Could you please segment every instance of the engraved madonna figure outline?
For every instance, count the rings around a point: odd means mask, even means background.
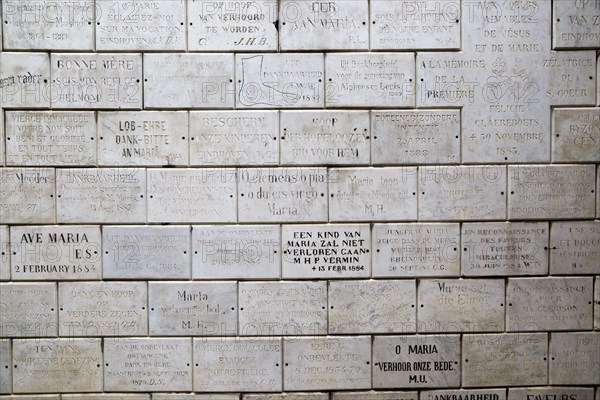
[[[275,87],[280,84],[277,82],[264,82],[262,78],[263,74],[263,64],[264,58],[262,54],[249,57],[244,57],[241,59],[242,67],[242,76],[240,81],[240,88],[238,92],[239,101],[242,105],[247,106],[264,105],[278,107],[287,107],[292,106],[298,102],[300,98],[299,95],[288,91],[280,90]]]

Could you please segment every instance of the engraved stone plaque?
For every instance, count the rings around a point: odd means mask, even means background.
[[[236,54],[236,107],[241,108],[316,108],[324,106],[324,54],[303,54],[288,53],[284,54]]]
[[[550,340],[549,383],[552,385],[600,385],[600,332],[580,332],[570,333],[551,333]]]
[[[341,278],[360,277],[367,278],[371,276],[370,235],[370,228],[368,224],[359,225],[283,225],[282,230],[282,249],[283,253],[282,274],[283,278]]]
[[[504,219],[506,215],[506,168],[499,166],[433,166],[419,168],[419,220],[444,220],[448,219],[473,220]]]
[[[329,394],[325,393],[283,393],[279,394],[243,394],[243,400],[329,400]]]
[[[148,51],[157,50],[161,51],[186,49],[185,26],[185,2],[181,0],[148,0],[132,2],[119,2],[99,1],[96,5],[96,48],[100,51]]]
[[[600,277],[596,277],[595,279],[594,294],[594,329],[600,330]]]
[[[416,329],[416,282],[412,280],[381,280],[333,281],[329,283],[328,294],[328,334],[398,333],[414,333]]]
[[[69,338],[45,339],[13,340],[13,393],[100,392],[103,387],[102,370],[102,357],[101,340],[92,338],[79,339]]]
[[[55,187],[55,170],[51,168],[1,168],[0,173],[0,213],[0,222],[5,223],[55,223],[55,205],[54,201]]]
[[[239,170],[238,183],[238,222],[284,222],[291,221],[296,222],[327,221],[327,169],[318,167],[310,168],[290,168],[247,168]]]
[[[298,165],[309,164],[369,164],[370,154],[369,113],[365,111],[282,111],[281,116],[281,163]],[[299,2],[296,4],[309,4],[309,2]]]
[[[198,226],[192,226],[192,278],[197,279],[278,279],[280,275],[281,256],[280,247],[280,229],[278,225],[243,226]]]
[[[332,400],[418,400],[418,392],[400,391],[370,391],[368,392],[336,392],[332,393]]]
[[[372,246],[373,250],[373,277],[406,277],[411,276],[415,277],[432,276],[460,276],[460,256],[459,249],[460,231],[459,224],[448,223],[440,224],[413,223],[411,224],[374,224]]]
[[[570,221],[568,222],[553,222],[550,233],[550,273],[556,275],[583,274],[593,274],[600,275],[600,221]]]
[[[0,283],[0,337],[41,337],[56,336],[57,326],[56,287],[54,283]]]
[[[50,67],[48,54],[44,53],[18,53],[0,52],[0,107],[7,107],[40,108],[46,108],[50,106]]]
[[[466,399],[496,400],[506,400],[506,389],[480,389],[468,390],[458,389],[456,390],[443,390],[421,391],[421,396],[422,400]]]
[[[191,338],[131,338],[126,340],[104,338],[104,390],[109,392],[120,391],[134,391],[138,392],[159,391],[192,391],[192,353]]]
[[[277,10],[278,4],[276,0],[257,0],[245,2],[229,2],[225,0],[193,0],[187,4],[189,26],[188,27],[188,46],[190,51],[276,51],[278,46],[277,21]]]
[[[51,100],[53,108],[95,108],[100,109],[109,108],[137,109],[142,107],[142,54],[117,54],[53,53],[51,63],[52,84],[51,89]]]
[[[484,223],[463,223],[461,235],[462,243],[462,255],[461,260],[463,276],[490,276],[513,275],[539,275],[546,274],[548,270],[548,247],[549,231],[547,222],[534,222],[530,223],[524,222],[488,222]]]
[[[12,372],[13,366],[11,362],[11,357],[12,353],[11,348],[11,341],[8,339],[0,339],[0,394],[8,394],[12,393]]]
[[[81,394],[61,395],[61,400],[150,400],[150,394],[115,394],[97,393],[95,394]]]
[[[394,167],[392,168],[341,168],[329,170],[329,216],[331,221],[375,221],[398,220],[417,220],[417,167]]]
[[[249,338],[193,338],[194,364],[194,391],[203,392],[244,391],[244,392],[281,391],[282,387],[282,353],[281,338]]]
[[[181,335],[194,336],[216,336],[235,335],[237,331],[237,282],[149,282],[149,330],[151,336],[177,336]]]
[[[240,400],[240,394],[154,394],[153,392],[152,397],[153,400]]]
[[[1,107],[0,110],[0,165],[4,166],[5,162],[5,145],[4,118],[4,112]],[[0,14],[0,18],[1,20],[1,16]]]
[[[460,110],[416,110],[394,111],[372,111],[372,154],[373,164],[415,164],[456,163],[460,162]]]
[[[154,108],[231,108],[234,104],[234,63],[233,54],[221,54],[217,55],[203,54],[144,54],[144,106]]]
[[[236,170],[220,168],[203,168],[201,169],[148,169],[147,173],[148,181],[148,222],[236,222]]]
[[[284,338],[284,390],[288,391],[301,390],[371,389],[371,336],[341,336],[339,337],[292,338]]]
[[[279,161],[279,120],[277,111],[237,111],[190,111],[190,164],[208,166],[239,165],[277,165]]]
[[[9,230],[8,226],[0,225],[0,281],[4,281],[9,280],[11,275],[10,258],[12,251],[12,247],[9,240]]]
[[[188,117],[187,112],[165,112],[144,111],[140,112],[98,112],[98,164],[103,165],[115,165],[138,166],[142,165],[157,166],[188,165]]]
[[[325,334],[327,330],[327,286],[325,281],[313,282],[299,282],[287,281],[285,282],[240,282],[239,290],[240,294],[239,301],[240,309],[239,314],[240,334],[246,336],[256,335],[261,336],[286,335],[292,336]]]
[[[56,186],[57,194],[57,221],[61,223],[79,223],[83,222],[96,223],[107,223],[146,222],[146,173],[145,169],[129,168],[98,168],[88,169],[74,168],[72,169],[58,169]]]
[[[369,45],[368,4],[368,0],[324,0],[308,1],[280,0],[279,13],[279,30],[281,50],[339,50],[346,49],[367,50]]]
[[[535,398],[549,398],[564,399],[571,398],[579,400],[594,400],[594,392],[593,388],[575,387],[549,387],[513,388],[508,388],[508,400],[525,400]]]
[[[23,165],[36,166],[59,165],[96,165],[96,123],[93,112],[31,111],[6,111],[6,156],[8,165]]]
[[[327,82],[326,87],[326,103],[328,107],[406,107],[415,105],[415,59],[412,53],[350,53],[342,54],[328,53],[325,62]]]
[[[554,7],[553,12],[554,17],[553,24],[553,44],[555,48],[596,48],[600,47],[600,33],[598,29],[600,18],[600,3],[590,0],[567,0],[553,2]]]
[[[554,110],[553,115],[553,129],[552,160],[556,162],[597,162],[600,158],[600,110],[597,108],[559,108]]]

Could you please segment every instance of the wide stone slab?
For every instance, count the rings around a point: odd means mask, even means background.
[[[153,400],[240,400],[240,394],[158,394],[160,393],[154,394],[153,392],[152,397]]]
[[[594,294],[594,329],[596,329],[600,330],[600,277],[596,277],[595,279]]]
[[[0,107],[23,108],[48,108],[50,105],[50,63],[48,54],[44,53],[14,53],[4,52],[1,55],[0,72]]]
[[[575,398],[579,400],[594,400],[594,392],[593,388],[577,387],[563,387],[550,386],[546,387],[516,388],[508,388],[508,400],[524,400],[538,397],[543,398]]]
[[[466,399],[496,400],[506,400],[506,389],[474,389],[470,390],[460,389],[455,390],[443,390],[421,391],[421,399],[424,400]]]
[[[581,1],[573,0],[571,1],[560,1],[553,3],[553,44],[554,48],[596,48],[600,47],[600,34],[597,29],[600,16],[600,5],[592,1]]]
[[[1,302],[0,319],[0,337],[43,337],[56,336],[57,328],[56,284],[52,283],[0,283]]]
[[[418,400],[418,392],[414,391],[371,391],[366,392],[332,392],[332,400]]]
[[[94,394],[66,394],[61,395],[61,400],[124,400],[150,400],[150,394],[125,394],[121,393],[117,394],[96,393]]]
[[[549,385],[600,385],[600,332],[582,332],[570,333],[551,333],[550,340]]]
[[[12,248],[10,244],[9,235],[9,227],[5,225],[0,225],[0,281],[6,281],[10,279],[11,273],[11,265],[10,258],[12,252]]]
[[[280,394],[243,394],[243,400],[329,400],[329,393],[282,393]]]
[[[578,221],[558,222],[552,222],[550,233],[550,272],[554,275],[591,274],[600,275],[600,221]]]
[[[11,348],[11,341],[8,339],[0,339],[0,394],[8,394],[12,393],[12,373],[13,365],[11,361],[11,357],[12,353]]]
[[[1,168],[0,173],[0,185],[2,189],[0,193],[0,221],[5,224],[12,223],[55,223],[55,170],[51,168]]]
[[[552,161],[557,162],[597,162],[600,158],[600,110],[597,108],[556,108],[553,113],[552,157]]]

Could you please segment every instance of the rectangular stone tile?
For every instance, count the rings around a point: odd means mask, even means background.
[[[121,223],[146,222],[146,169],[132,168],[96,168],[90,169],[70,168],[57,170],[57,222],[62,223]]]
[[[330,281],[328,291],[328,334],[357,334],[380,333],[416,333],[416,280],[412,280],[380,280]]]
[[[12,395],[0,396],[0,399],[5,400],[60,400],[61,395],[58,394],[54,395],[45,395],[42,394],[38,395]]]
[[[190,230],[188,226],[103,226],[103,278],[108,279],[190,279],[190,261],[189,257],[190,245]]]
[[[158,166],[187,165],[189,161],[188,116],[187,112],[181,111],[140,111],[136,112],[98,112],[98,165],[150,166]]]
[[[11,260],[12,247],[10,243],[9,236],[9,227],[5,225],[0,225],[0,281],[6,281],[10,279],[11,275]]]
[[[594,329],[600,329],[600,277],[596,276],[595,278],[594,293]]]
[[[580,1],[573,0],[571,1],[558,1],[553,3],[553,44],[554,48],[596,48],[600,47],[600,34],[597,29],[600,16],[600,4],[593,1],[588,1],[584,0]]]
[[[550,333],[550,340],[549,383],[552,385],[600,385],[600,332],[582,332],[570,333]]]
[[[4,112],[2,108],[0,108],[0,166],[4,166],[5,164],[5,141],[4,122]],[[0,17],[1,19],[1,14]]]
[[[270,394],[243,394],[243,400],[329,400],[329,393],[312,393],[292,393]]]
[[[192,391],[192,347],[190,338],[130,338],[126,340],[105,338],[104,343],[104,391],[108,392],[123,391],[137,392],[160,391]]]
[[[418,392],[414,391],[409,392],[409,391],[402,392],[400,391],[370,391],[366,392],[332,392],[332,400],[418,400]]]
[[[458,399],[470,399],[493,400],[506,400],[506,389],[474,389],[470,390],[460,389],[454,390],[441,390],[421,391],[421,400],[427,400]]]
[[[329,170],[329,217],[331,221],[377,221],[400,220],[417,220],[417,167],[392,167],[390,168],[333,168]]]
[[[305,282],[280,281],[276,282],[239,282],[239,313],[240,335],[250,335],[262,336],[285,335],[293,336],[304,335],[321,335],[327,333],[327,285],[325,281]]]
[[[281,263],[280,248],[280,229],[278,225],[266,225],[244,226],[237,225],[225,226],[208,226],[194,225],[192,229],[192,279],[277,279],[281,277],[280,267]]]
[[[281,338],[193,338],[194,364],[194,391],[203,392],[242,391],[246,392],[281,391],[282,387],[282,345]]]
[[[564,399],[571,398],[579,400],[594,400],[594,392],[593,388],[577,387],[549,387],[513,388],[508,388],[508,400],[526,400],[534,398],[549,398]]]
[[[152,393],[152,400],[240,400],[240,394],[156,394]]]
[[[288,391],[305,390],[370,389],[371,385],[371,336],[342,336],[338,337],[292,338],[284,339],[284,390]]]
[[[57,311],[56,298],[57,292],[55,283],[0,283],[0,292],[2,299],[2,306],[0,312],[0,337],[51,337],[57,335]]]
[[[462,348],[462,387],[485,387],[546,385],[548,382],[547,363],[548,351],[548,333],[503,333],[501,334],[473,334],[463,335]]]
[[[119,394],[113,394],[98,393],[94,394],[65,394],[61,395],[61,400],[150,400],[150,394],[125,394],[121,393]]]
[[[600,158],[600,110],[597,108],[558,108],[553,110],[552,162],[597,162]]]
[[[238,304],[237,282],[150,282],[148,291],[149,303],[149,332],[151,336],[231,336],[237,333]]]
[[[50,108],[50,65],[48,53],[17,53],[3,52],[1,55],[2,61],[0,64],[0,106],[14,108]]]
[[[12,348],[10,339],[0,339],[0,394],[8,394],[12,393],[12,372],[13,368],[12,359]]]
[[[370,235],[370,228],[368,224],[352,225],[329,225],[283,225],[282,230],[282,249],[283,253],[282,268],[282,277],[287,278],[341,278],[360,277],[367,278],[371,276]]]
[[[51,168],[1,168],[0,173],[0,185],[3,189],[0,193],[0,221],[5,224],[15,223],[19,224],[28,223],[54,223],[56,219],[55,214],[55,170]]]
[[[461,260],[463,276],[491,276],[514,275],[542,275],[548,272],[548,253],[549,227],[547,222],[487,222],[485,223],[466,223],[462,224],[461,240],[462,254]]]
[[[597,172],[596,177],[597,175],[596,190],[596,218],[600,218],[600,164],[597,168]]]
[[[552,222],[550,233],[550,273],[554,275],[587,274],[591,274],[600,275],[600,221],[572,221],[558,222]]]

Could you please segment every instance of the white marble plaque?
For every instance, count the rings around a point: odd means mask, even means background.
[[[352,53],[340,54],[330,53],[326,55],[325,64],[327,81],[325,86],[326,94],[326,103],[328,107],[406,107],[415,105],[415,59],[413,53]]]
[[[276,0],[261,0],[229,2],[225,0],[192,0],[187,6],[189,24],[188,29],[188,47],[190,51],[274,51],[278,49],[277,16],[278,4]]]
[[[575,387],[555,387],[546,386],[548,387],[514,388],[508,388],[508,400],[523,400],[539,398],[572,399],[581,400],[594,400],[594,392],[593,388]]]
[[[12,353],[11,348],[11,341],[8,339],[0,339],[0,394],[8,394],[12,393],[12,372],[13,366],[11,362],[11,357]]]
[[[508,304],[506,316],[506,327],[508,331],[574,330],[592,329],[593,325],[593,277],[567,277],[563,278],[551,277],[543,278],[509,278],[506,290],[506,300]]]
[[[414,223],[410,224],[373,224],[372,250],[373,254],[373,277],[396,277],[453,276],[459,277],[460,272],[460,256],[459,249],[460,231],[459,224],[455,223],[436,224]]]
[[[9,238],[9,230],[8,226],[0,225],[0,281],[6,281],[10,279],[11,273],[11,265],[10,261],[11,257],[12,249]]]
[[[368,6],[368,0],[324,0],[308,1],[280,0],[279,11],[279,34],[281,50],[368,50],[369,45]]]
[[[130,338],[126,340],[104,338],[104,391],[110,392],[119,391],[141,392],[156,391],[192,391],[192,347],[190,338]]]
[[[600,330],[600,277],[596,277],[595,279],[594,292],[594,329]]]
[[[327,164],[331,165],[340,164],[370,164],[370,150],[369,115],[367,111],[347,111],[282,111],[281,116],[281,163],[298,165]],[[300,4],[309,4],[308,1]]]
[[[303,54],[288,53],[284,54],[236,54],[236,107],[241,108],[317,108],[324,106],[324,54]]]
[[[79,339],[73,338],[63,338],[59,339],[45,339],[13,340],[13,393],[50,393],[97,392],[102,391],[103,386],[102,371],[102,357],[101,340],[92,338]]]
[[[48,53],[18,53],[0,52],[0,107],[31,108],[48,108],[50,104],[50,66]]]
[[[277,165],[279,161],[279,120],[277,111],[237,111],[190,111],[190,164],[206,166],[240,165]]]
[[[199,168],[197,169],[148,169],[147,173],[148,183],[148,222],[236,222],[236,170],[221,168]]]
[[[419,220],[445,220],[449,219],[468,220],[475,220],[504,219],[506,215],[506,168],[501,166],[433,166],[419,168]]]
[[[329,283],[328,294],[328,334],[358,334],[381,333],[416,333],[416,281],[412,280],[381,280],[333,281]]]
[[[0,173],[0,217],[1,223],[55,223],[55,170],[51,168],[1,168]]]
[[[144,111],[140,112],[98,112],[98,161],[99,165],[150,166],[162,166],[187,165],[189,160],[188,151],[188,117],[187,112],[166,111],[166,112]]]
[[[64,165],[84,165],[91,166],[96,164],[96,122],[93,112],[45,111],[6,111],[6,157],[8,165],[35,166]]]
[[[556,108],[553,113],[553,127],[552,160],[555,162],[597,162],[600,158],[600,109],[596,108]]]
[[[371,276],[371,258],[370,251],[371,241],[370,228],[368,224],[354,225],[283,225],[282,230],[282,249],[283,253],[282,268],[282,277],[287,278],[297,278],[301,279],[312,278],[354,278],[358,277],[367,278]]]
[[[371,388],[371,336],[341,336],[339,337],[292,338],[284,338],[284,391],[306,390],[367,389]]]
[[[232,108],[234,104],[234,54],[220,54],[216,55],[204,54],[170,54],[144,54],[144,107],[149,108]]]
[[[550,272],[554,275],[591,274],[600,275],[600,221],[571,221],[567,222],[553,222],[550,233]]]
[[[148,291],[149,295],[149,331],[152,336],[226,336],[237,335],[237,308],[238,298],[236,282],[150,282]]]
[[[0,337],[43,337],[56,336],[57,326],[56,285],[52,283],[0,283]]]
[[[418,400],[418,392],[414,391],[369,391],[367,392],[336,392],[332,393],[332,400]]]
[[[282,393],[280,394],[243,394],[243,400],[329,400],[329,393]]]
[[[553,44],[555,48],[596,48],[600,47],[600,31],[597,29],[600,24],[600,3],[594,0],[561,0],[553,3],[554,7],[553,12]]]
[[[548,251],[549,229],[547,222],[485,222],[483,223],[466,223],[462,225],[461,239],[462,255],[461,260],[463,276],[491,276],[514,275],[542,275],[548,272]]]
[[[452,164],[460,162],[460,110],[415,110],[393,111],[371,111],[372,132],[373,136],[371,150],[373,164]]]
[[[278,225],[243,226],[203,226],[197,225],[192,227],[192,278],[197,279],[278,279],[280,275],[281,256],[280,243],[280,229]]]
[[[391,168],[343,168],[329,169],[329,217],[331,221],[377,221],[400,220],[417,220],[417,167],[393,167]]]
[[[53,108],[87,108],[104,109],[109,108],[138,109],[142,107],[142,54],[127,54],[123,53],[115,54],[53,53],[51,60],[52,85],[51,90],[51,103]]]
[[[495,400],[506,400],[506,389],[482,389],[466,390],[462,389],[450,390],[443,390],[421,391],[421,396],[422,400],[468,399]]]
[[[256,338],[249,337],[245,338],[193,338],[194,364],[194,391],[201,392],[221,392],[226,391],[261,392],[282,391],[282,349],[281,338]]]
[[[146,170],[137,168],[96,168],[90,169],[75,168],[71,169],[58,169],[56,178],[57,204],[57,223],[111,223],[146,222]]]
[[[600,385],[600,332],[582,332],[570,333],[551,333],[550,342],[549,381],[550,385]]]

